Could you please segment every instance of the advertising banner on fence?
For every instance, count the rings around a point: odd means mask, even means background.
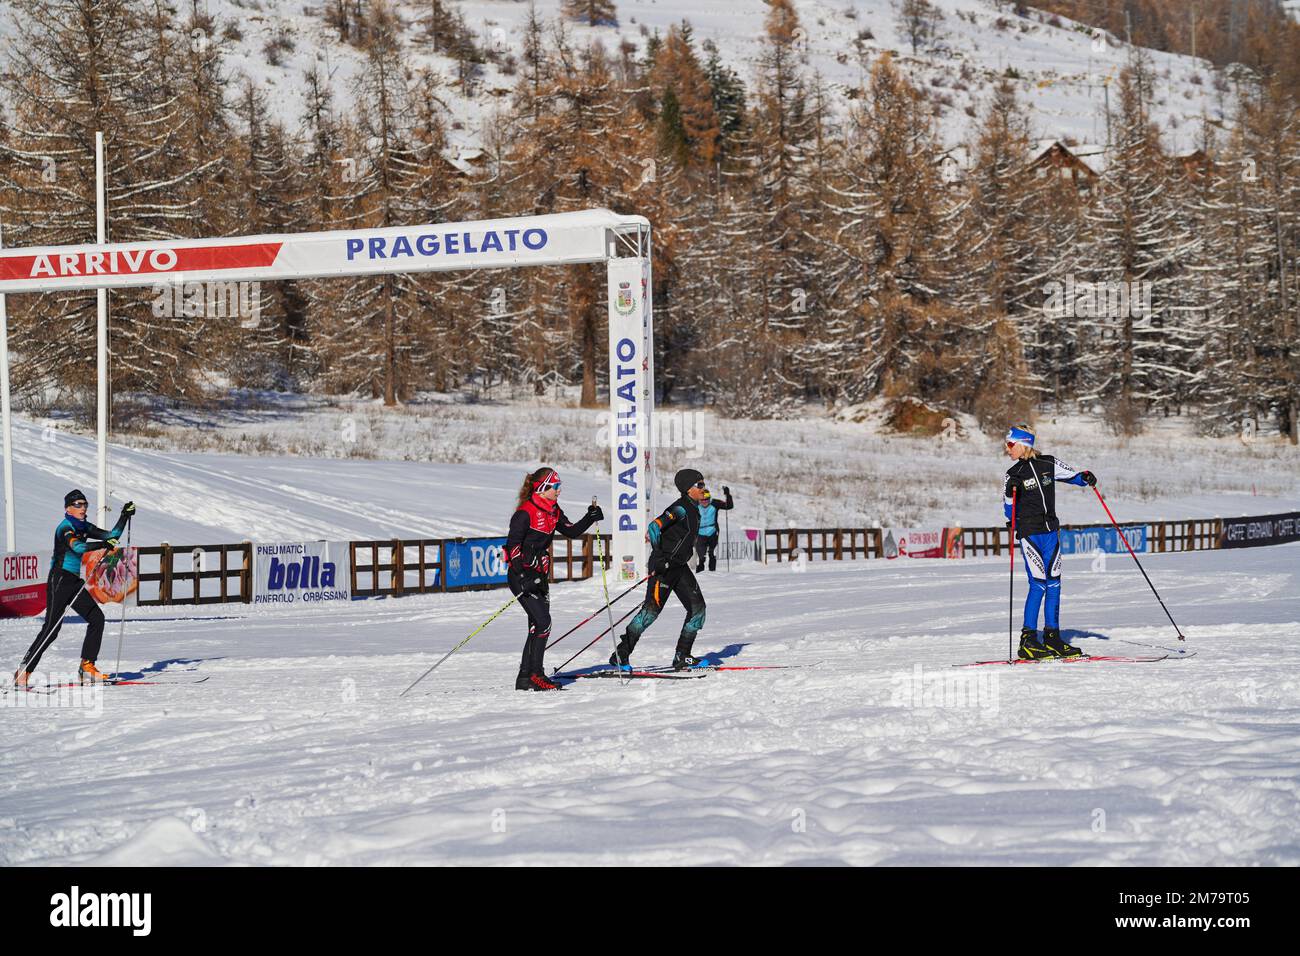
[[[1222,519],[1222,535],[1219,542],[1219,548],[1238,548],[1282,544],[1300,540],[1300,511],[1273,515]]]
[[[6,553],[0,566],[0,618],[7,618],[39,615],[44,612],[46,604],[46,576],[48,569],[48,559],[43,560],[36,553]]]
[[[254,545],[254,589],[253,600],[255,604],[315,604],[351,600],[349,546],[347,542],[312,541],[285,543],[258,543]]]
[[[1127,553],[1124,543],[1113,526],[1097,526],[1088,528],[1060,530],[1061,551],[1062,555],[1081,554],[1093,554],[1099,551],[1107,553]],[[1143,553],[1147,550],[1146,525],[1124,526],[1123,533],[1134,552]]]
[[[883,538],[884,556],[888,558],[906,557],[917,558],[960,558],[964,556],[961,528],[943,528],[939,529],[885,529]]]
[[[468,539],[464,541],[448,541],[444,544],[445,586],[449,588],[483,585],[498,585],[506,583],[506,567],[503,551],[506,539],[502,537]]]

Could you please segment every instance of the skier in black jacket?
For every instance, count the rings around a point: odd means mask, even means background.
[[[517,508],[511,519],[505,549],[508,584],[528,616],[528,633],[515,686],[519,690],[556,691],[560,687],[545,676],[544,653],[551,629],[548,586],[552,537],[556,531],[568,538],[579,538],[595,522],[603,519],[602,510],[594,502],[580,521],[571,523],[557,504],[562,482],[557,473],[548,466],[527,475],[519,491]]]
[[[1096,478],[1090,471],[1074,469],[1053,456],[1038,452],[1034,447],[1035,435],[1025,426],[1012,426],[1005,437],[1006,454],[1016,462],[1007,470],[1004,491],[1004,513],[1010,528],[1014,511],[1015,534],[1020,544],[1029,580],[1018,658],[1025,659],[1081,656],[1082,650],[1061,640],[1059,624],[1061,581],[1060,523],[1055,511],[1055,484],[1063,482],[1079,486],[1095,486]],[[1041,642],[1037,630],[1040,606],[1043,612],[1044,626]]]
[[[676,670],[709,665],[691,655],[694,640],[705,622],[706,604],[690,566],[701,519],[698,504],[706,495],[702,473],[693,469],[685,469],[676,474],[674,482],[681,496],[650,525],[647,535],[652,546],[648,569],[650,573],[646,599],[622,636],[609,663],[625,670],[631,670],[629,658],[642,632],[654,622],[663,608],[670,593],[675,593],[687,610],[687,617],[678,640],[672,666]]]

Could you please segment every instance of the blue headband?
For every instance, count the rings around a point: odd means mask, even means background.
[[[1019,443],[1031,448],[1034,446],[1035,438],[1034,434],[1026,430],[1013,426],[1008,431],[1006,437],[1006,441]]]

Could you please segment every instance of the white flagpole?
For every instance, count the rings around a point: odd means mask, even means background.
[[[107,527],[109,507],[107,481],[108,376],[107,290],[101,287],[97,292],[97,467],[98,497],[95,523]],[[96,189],[97,211],[97,242],[102,245],[106,242],[106,224],[104,178],[103,133],[96,131]]]
[[[12,436],[7,318],[6,295],[0,291],[0,415],[2,419],[3,445],[3,468],[5,515],[6,550],[11,553],[16,551],[15,507],[13,493],[12,460]],[[3,248],[3,236],[0,230],[0,248]]]

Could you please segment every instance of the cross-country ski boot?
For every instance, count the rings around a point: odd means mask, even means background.
[[[693,635],[687,642],[678,641],[672,665],[672,670],[677,671],[689,669],[706,668],[711,666],[706,659],[697,658],[691,655],[691,649],[693,642]]]
[[[1052,650],[1039,641],[1037,630],[1023,626],[1021,633],[1018,658],[1022,660],[1037,660],[1053,658],[1057,656]]]
[[[672,670],[677,671],[688,669],[693,669],[708,668],[712,666],[707,659],[698,658],[678,651],[675,654],[672,664]]]
[[[633,669],[630,663],[630,655],[632,650],[632,646],[628,642],[626,633],[616,646],[616,650],[609,659],[610,665],[624,672],[629,672]]]
[[[1042,642],[1055,656],[1062,658],[1070,658],[1084,656],[1084,652],[1078,647],[1065,642],[1061,639],[1059,628],[1044,628]]]
[[[17,689],[26,688],[30,686],[30,671],[18,670],[14,675],[12,686]]]
[[[562,687],[544,674],[527,674],[515,679],[515,691],[564,691]]]
[[[81,684],[94,683],[106,683],[110,681],[110,677],[97,669],[95,662],[88,660],[82,660],[79,669],[79,679]]]

